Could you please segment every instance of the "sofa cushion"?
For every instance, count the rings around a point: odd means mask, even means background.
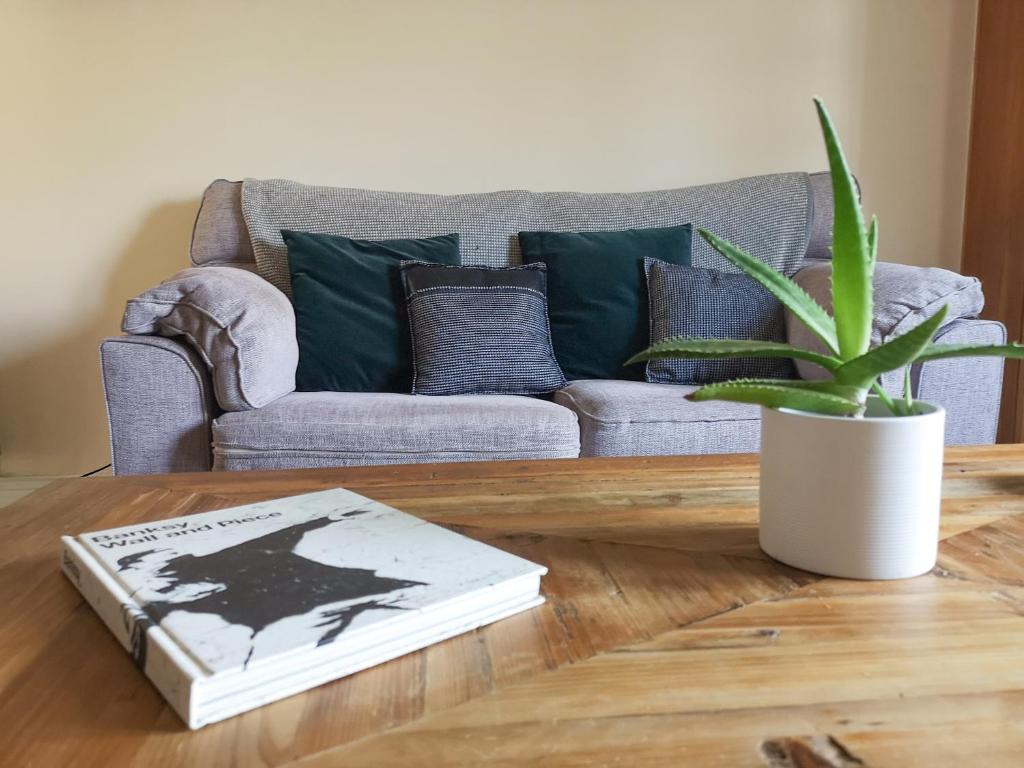
[[[753,452],[758,450],[760,434],[760,410],[758,406],[720,401],[694,403],[683,399],[695,386],[608,380],[586,380],[573,382],[555,394],[555,402],[573,410],[579,416],[581,456],[682,455],[713,453]]]
[[[211,370],[215,396],[221,408],[232,411],[260,408],[295,389],[295,374],[298,357],[293,308],[285,295],[256,274],[228,266],[209,266],[182,270],[168,280],[127,302],[121,329],[131,335],[155,335],[184,338],[196,351]]]
[[[811,203],[813,211],[808,246],[805,258],[810,259],[830,259],[833,231],[833,220],[834,212],[833,208],[831,175],[828,171],[809,174],[809,183],[811,195]]]
[[[242,189],[242,209],[260,274],[290,295],[290,284],[286,249],[280,232],[286,229],[372,240],[427,238],[459,233],[462,264],[505,266],[509,264],[510,240],[520,228],[517,223],[526,216],[530,193],[523,191],[445,195],[401,193],[307,185],[291,181],[245,179]]]
[[[979,279],[940,268],[930,268],[883,262],[877,262],[875,268],[873,284],[874,316],[870,343],[873,347],[905,333],[934,315],[943,305],[948,305],[947,324],[956,319],[977,317],[984,305],[984,297]],[[799,285],[830,313],[832,308],[831,286],[832,262],[813,262],[800,269],[793,278]],[[788,341],[796,346],[820,352],[826,352],[823,344],[791,313],[786,312]],[[806,361],[796,361],[797,370],[804,379],[824,379],[830,377],[821,367]]]
[[[194,224],[189,251],[192,264],[198,266],[218,264],[242,264],[255,266],[251,243],[241,210],[241,182],[233,182],[218,178],[210,184],[204,192]]]
[[[542,263],[517,267],[485,267],[449,266],[404,262],[401,267],[412,339],[414,371],[412,393],[425,395],[494,394],[525,395],[547,394],[567,384],[553,353],[546,301],[546,268]]]
[[[691,260],[692,225],[686,224],[680,226],[603,232],[519,232],[523,263],[543,262],[548,267],[548,300],[555,354],[567,379],[644,379],[644,369],[640,363],[625,368],[624,362],[649,344],[650,335],[646,282],[644,276],[644,258],[651,257],[678,265],[689,265]]]
[[[466,395],[441,398],[400,394],[315,392],[291,394],[257,411],[224,414],[213,422],[214,469],[232,470],[409,463],[577,457],[579,450],[579,431],[574,412],[545,400],[505,395]]]
[[[282,235],[287,242],[299,352],[296,388],[301,391],[329,391],[410,393],[412,387],[413,371],[409,325],[399,267],[404,260],[457,265],[459,259],[458,234],[418,239],[366,240],[285,230]]]
[[[789,275],[797,270],[806,252],[815,212],[807,173],[796,172],[761,176],[677,189],[629,193],[530,192],[518,190],[476,194],[441,195],[405,193],[306,185],[290,181],[246,179],[243,184],[241,207],[260,274],[289,293],[286,249],[280,234],[281,229],[319,232],[367,239],[420,238],[459,232],[462,264],[505,266],[520,263],[517,232],[541,230],[563,232],[634,229],[692,224],[709,229]],[[703,240],[694,239],[693,264],[732,272],[739,271]]]
[[[651,344],[677,337],[701,339],[734,339],[785,342],[786,337],[784,309],[780,301],[754,279],[745,275],[670,264],[647,258],[646,263],[650,310]],[[795,371],[791,360],[783,358],[738,357],[729,359],[654,359],[646,364],[646,381],[661,383],[710,383],[745,377],[774,379],[793,378]]]

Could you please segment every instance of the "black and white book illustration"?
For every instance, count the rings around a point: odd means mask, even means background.
[[[368,667],[539,604],[539,581],[545,568],[345,490],[335,489],[263,503],[65,538],[62,564],[65,572],[190,727],[198,727]]]

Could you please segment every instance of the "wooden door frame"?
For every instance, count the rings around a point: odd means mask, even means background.
[[[965,201],[962,271],[982,279],[987,304],[982,316],[1004,322],[1011,340],[1024,339],[1024,0],[979,0],[969,154]],[[1024,442],[1024,375],[1020,361],[1006,361],[999,431],[999,442]]]

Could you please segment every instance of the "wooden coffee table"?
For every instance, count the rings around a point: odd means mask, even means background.
[[[0,511],[0,761],[12,765],[304,765],[345,766],[702,765],[741,766],[785,765],[783,754],[831,753],[808,766],[1024,765],[1024,446],[948,450],[940,563],[932,574],[908,581],[871,583],[824,579],[772,562],[756,546],[757,459],[753,456],[574,460],[61,480]],[[549,566],[544,607],[196,732],[188,732],[57,568],[58,535],[180,515],[341,485]]]

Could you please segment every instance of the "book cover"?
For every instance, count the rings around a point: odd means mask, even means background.
[[[322,492],[64,538],[63,570],[190,727],[196,727],[356,671],[538,604],[542,567],[341,488]]]

